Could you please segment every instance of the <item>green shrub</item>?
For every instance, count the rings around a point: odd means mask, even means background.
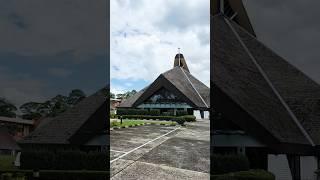
[[[160,114],[160,110],[158,109],[150,109],[150,110],[148,114],[148,115],[155,116],[159,116]]]
[[[271,173],[264,170],[250,170],[248,171],[242,171],[231,173],[219,175],[212,175],[212,179],[215,180],[275,180],[275,176]]]
[[[119,108],[121,109],[117,109],[117,115],[146,115],[150,112],[148,110],[144,109],[123,109]]]
[[[162,112],[162,114],[160,115],[165,116],[174,116],[174,115],[173,111],[170,111],[166,112]]]
[[[176,116],[183,116],[188,115],[188,112],[184,110],[177,110],[176,112]]]
[[[59,150],[55,152],[51,151],[31,149],[33,150],[26,150],[22,151],[20,159],[21,163],[21,169],[52,169],[65,170],[63,169],[72,170],[78,170],[82,169],[91,170],[106,170],[107,164],[105,154],[105,152],[92,151],[88,153],[83,151],[77,150]]]
[[[178,117],[174,120],[180,125],[184,125],[185,121],[184,117]]]
[[[182,117],[184,118],[186,122],[195,122],[196,121],[196,117],[193,115],[186,115]]]
[[[117,115],[113,113],[110,113],[110,118],[114,119],[117,118]]]
[[[213,154],[213,159],[212,163],[213,169],[213,174],[225,174],[225,173],[241,171],[245,171],[249,170],[249,161],[247,157],[243,155],[235,154],[219,155],[221,154]]]
[[[56,179],[63,180],[104,180],[108,178],[109,176],[109,172],[107,171],[98,171],[78,170],[71,170],[73,171],[67,170],[39,170],[39,179],[44,180],[58,180]],[[0,179],[16,180],[20,180],[35,179],[33,176],[33,171],[31,170],[15,170],[7,173],[2,173],[2,175],[0,171]]]
[[[118,122],[116,121],[112,121],[111,123],[111,127],[117,126],[118,124]]]

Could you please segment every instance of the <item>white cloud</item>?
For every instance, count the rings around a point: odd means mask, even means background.
[[[126,89],[124,86],[116,85],[111,85],[110,88],[110,92],[114,93],[115,94],[122,94],[128,91]]]
[[[138,4],[133,4],[133,0],[119,0],[117,1],[111,1],[111,25],[110,29],[111,57],[111,67],[115,67],[110,69],[111,79],[126,79],[152,81],[161,73],[172,68],[174,56],[177,52],[179,46],[187,61],[187,63],[192,74],[209,86],[210,76],[210,39],[209,0],[188,1],[178,0],[156,0],[152,1],[146,0],[140,0]]]
[[[67,50],[73,50],[74,55],[79,58],[87,57],[94,53],[105,53],[106,49],[106,33],[107,27],[106,22],[107,18],[106,11],[106,5],[107,1],[103,0],[96,0],[93,4],[91,0],[72,1],[66,0],[44,1],[40,0],[24,1],[14,0],[1,3],[0,12],[0,23],[1,27],[6,27],[0,29],[0,48],[2,52],[12,52],[30,56],[35,55],[50,55]]]

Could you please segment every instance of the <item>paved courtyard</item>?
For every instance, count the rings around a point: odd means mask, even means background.
[[[209,179],[210,159],[210,120],[198,120],[197,122],[191,123],[187,123],[187,127],[173,126],[151,125],[140,126],[110,131],[110,155],[111,179],[115,180],[122,179],[193,179]]]

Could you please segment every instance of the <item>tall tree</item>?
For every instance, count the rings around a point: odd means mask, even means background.
[[[109,93],[110,98],[116,98],[116,95],[114,93],[110,92]]]
[[[79,89],[76,89],[72,90],[69,94],[67,101],[67,102],[69,106],[73,106],[79,102],[86,97],[85,93],[81,90]]]
[[[0,98],[0,116],[11,117],[16,117],[16,113],[17,109],[14,104],[13,104],[4,98]]]
[[[27,119],[38,119],[44,115],[40,113],[40,109],[42,105],[42,103],[34,102],[28,102],[24,104],[19,107],[20,111],[23,113],[22,118]]]

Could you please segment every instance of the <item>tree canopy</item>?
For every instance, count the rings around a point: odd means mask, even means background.
[[[16,117],[16,113],[17,109],[16,106],[4,98],[0,98],[0,116],[11,117]]]

